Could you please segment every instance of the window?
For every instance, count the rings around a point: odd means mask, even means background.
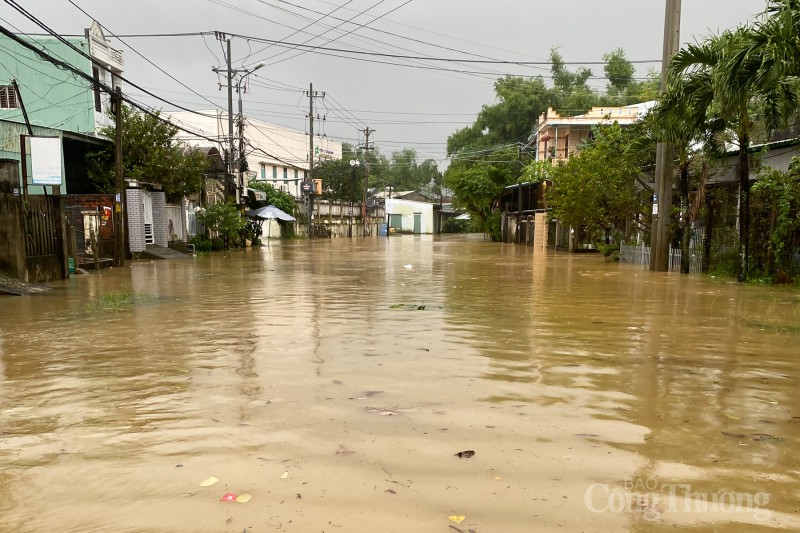
[[[298,169],[294,169],[294,178],[295,182],[298,181]]]
[[[277,167],[275,166],[274,165],[272,169],[273,171],[273,181],[277,182]]]
[[[97,67],[93,67],[93,77],[95,82],[94,87],[94,96],[95,112],[102,112],[102,104],[101,100],[99,84],[100,80],[100,72]]]
[[[288,180],[288,168],[284,167],[283,170],[283,180],[286,181]]]
[[[19,108],[19,105],[16,92],[13,85],[7,85],[3,86],[0,86],[0,109],[14,109]]]
[[[260,164],[261,174],[261,178],[262,180],[266,180],[266,164],[262,163]]]

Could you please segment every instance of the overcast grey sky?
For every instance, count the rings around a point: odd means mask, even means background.
[[[642,77],[650,67],[660,68],[665,0],[514,0],[157,0],[126,2],[102,0],[71,0],[116,35],[220,31],[259,38],[353,50],[432,57],[529,61],[546,61],[551,47],[557,47],[566,62],[601,61],[603,54],[621,46],[632,61],[655,61],[637,65]],[[549,76],[549,67],[464,63],[447,63],[369,56],[353,59],[333,56],[340,52],[306,53],[274,45],[233,38],[234,68],[265,61],[267,65],[257,72],[244,99],[245,115],[300,130],[307,130],[308,99],[302,93],[311,84],[328,95],[319,103],[319,114],[327,116],[324,126],[314,128],[338,140],[354,143],[360,137],[356,129],[368,126],[376,130],[373,137],[384,154],[407,146],[418,150],[420,160],[431,157],[443,164],[447,135],[472,122],[482,105],[494,102],[493,81],[504,74]],[[226,92],[217,85],[224,80],[210,70],[224,63],[220,43],[212,36],[125,38],[126,45],[112,39],[125,53],[125,77],[168,99],[192,109],[211,109],[212,104],[185,88],[137,55],[130,47],[223,109],[227,106]],[[685,43],[748,22],[764,10],[766,0],[682,0],[681,38]],[[24,7],[56,31],[65,34],[81,33],[91,20],[67,0],[25,0]],[[41,31],[4,3],[0,13],[0,23],[30,33]],[[603,65],[593,65],[592,86],[604,90]],[[142,95],[139,100],[166,110],[171,106]],[[142,94],[130,86],[126,92],[137,98]],[[442,68],[469,72],[446,72]]]

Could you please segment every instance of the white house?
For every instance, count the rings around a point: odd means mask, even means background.
[[[302,195],[301,182],[306,179],[309,167],[309,136],[304,132],[245,117],[243,133],[247,165],[246,182],[259,181],[266,181],[278,189],[298,197]],[[219,138],[227,148],[228,114],[220,111],[202,111],[208,117],[186,112],[169,112],[164,114],[172,121],[194,131],[200,131],[209,137]],[[315,137],[314,142],[314,164],[329,159],[342,159],[342,145],[325,137]],[[192,146],[208,145],[208,140],[198,139],[185,132],[179,132],[177,136]],[[235,143],[238,148],[238,137],[236,137]]]
[[[385,211],[389,226],[389,231],[418,234],[430,234],[434,233],[433,204],[422,202],[387,198],[385,201]]]

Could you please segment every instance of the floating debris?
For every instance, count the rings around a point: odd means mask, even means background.
[[[466,450],[464,451],[458,452],[454,454],[456,456],[460,458],[470,458],[474,456],[476,451],[472,450]]]

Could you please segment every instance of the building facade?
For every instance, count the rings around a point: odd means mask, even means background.
[[[304,132],[245,117],[243,124],[244,153],[247,166],[245,182],[260,181],[267,182],[277,189],[298,197],[302,196],[301,183],[308,178],[309,164],[309,136]],[[228,148],[228,114],[220,111],[201,111],[202,115],[189,112],[164,112],[165,116],[177,124],[212,138],[219,139],[222,147]],[[332,159],[339,160],[342,156],[342,144],[325,137],[316,137],[314,141],[314,163]],[[179,131],[177,137],[193,146],[208,145],[208,140],[194,138],[190,133]],[[238,134],[234,143],[239,146]]]

